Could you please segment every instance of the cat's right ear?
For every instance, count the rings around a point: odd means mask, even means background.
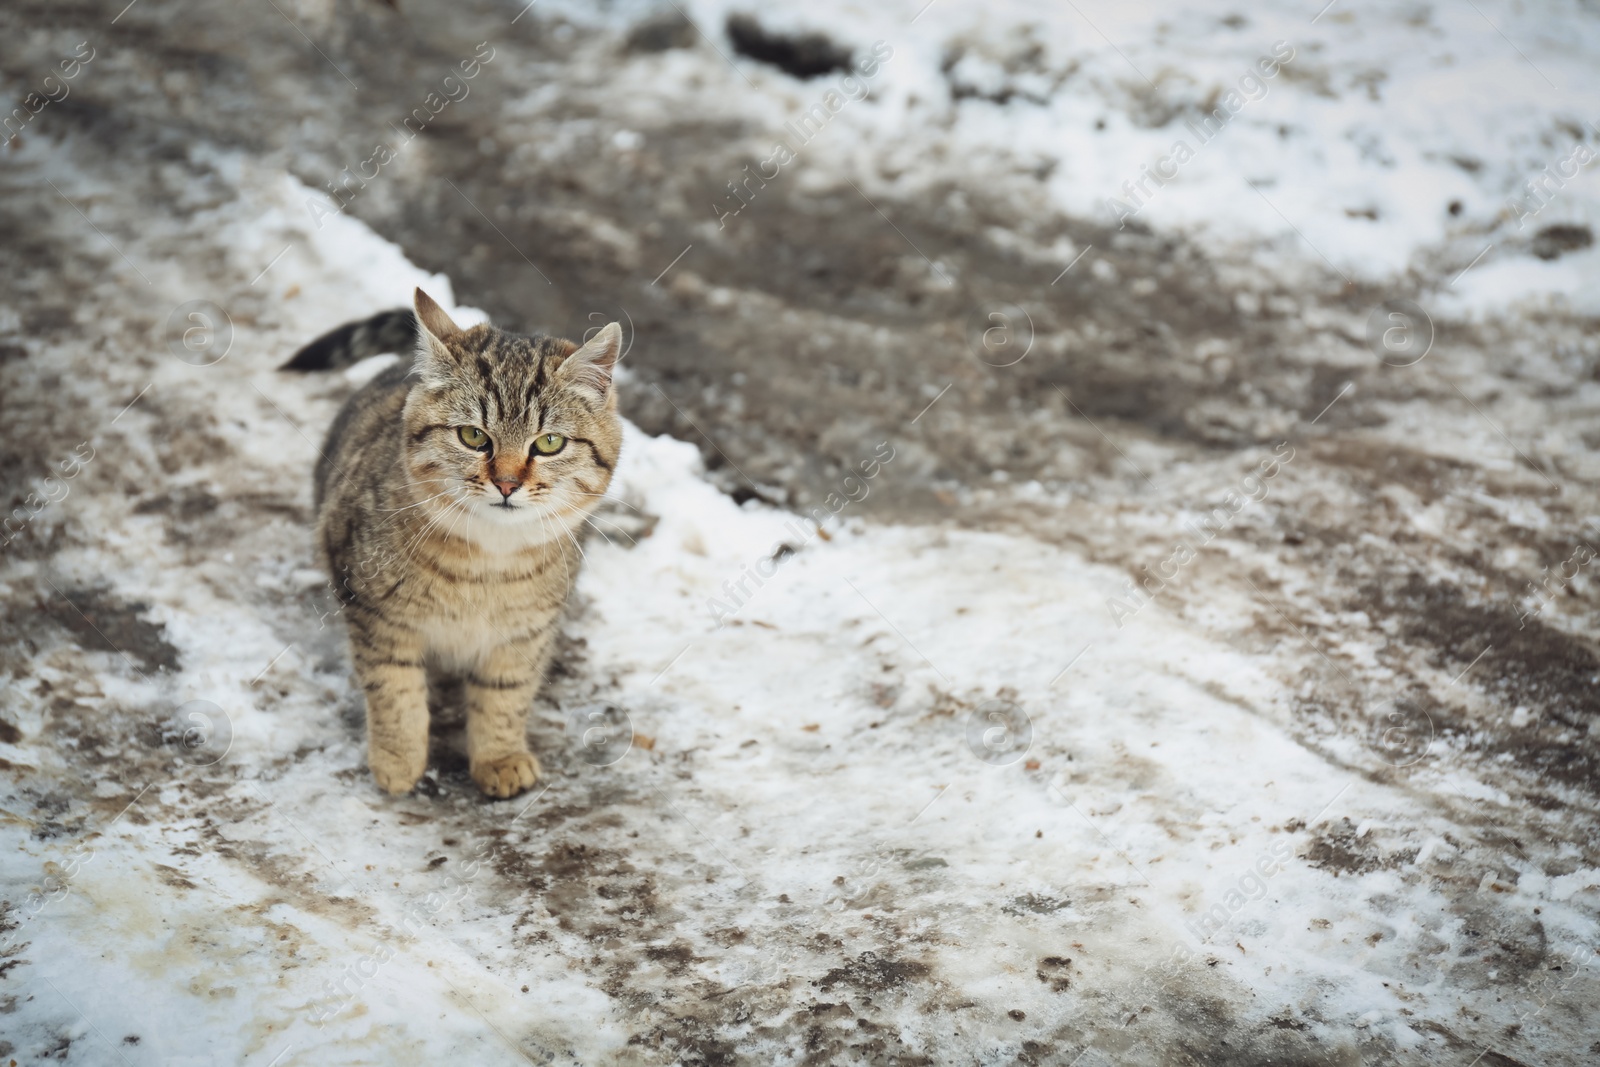
[[[441,375],[455,364],[447,342],[461,332],[459,328],[442,308],[419,287],[414,290],[414,309],[418,325],[418,367],[425,377]]]

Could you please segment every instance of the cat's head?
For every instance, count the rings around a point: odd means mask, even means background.
[[[612,373],[620,352],[621,328],[609,323],[581,346],[559,338],[518,336],[484,325],[462,329],[420,288],[413,297],[418,326],[418,351],[412,370],[421,380],[408,395],[404,417],[409,472],[421,506],[438,515],[440,528],[492,546],[548,541],[577,528],[608,487],[623,439]]]

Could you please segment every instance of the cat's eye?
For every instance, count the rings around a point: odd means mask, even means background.
[[[486,448],[489,442],[489,437],[483,429],[475,426],[460,426],[458,430],[458,435],[463,444],[473,449],[482,450]]]
[[[541,455],[552,455],[560,451],[566,443],[566,438],[560,434],[546,433],[535,438],[533,445],[534,450]]]

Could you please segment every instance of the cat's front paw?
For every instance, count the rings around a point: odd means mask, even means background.
[[[501,757],[476,761],[471,764],[470,771],[471,776],[482,792],[495,798],[507,798],[525,791],[535,784],[542,772],[537,760],[530,752],[518,752]]]
[[[417,784],[426,768],[426,749],[419,755],[404,756],[372,747],[369,751],[369,766],[378,785],[392,796],[407,793]]]

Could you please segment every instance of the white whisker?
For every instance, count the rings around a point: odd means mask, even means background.
[[[569,591],[573,585],[570,567],[563,548],[560,554],[566,577],[566,585]],[[549,516],[541,512],[536,514],[541,523],[541,530],[546,536],[547,543],[552,541],[549,537]],[[559,545],[558,541],[554,542]]]
[[[455,487],[452,486],[434,495],[404,506],[396,508],[380,508],[375,510],[386,513],[393,513],[408,510],[450,494],[455,492]]]
[[[602,517],[585,515],[583,520],[593,526],[596,521],[605,522],[628,540],[630,547],[636,546],[636,540],[617,524]],[[596,525],[595,530],[610,543],[615,543]]]
[[[565,535],[574,545],[582,559],[587,563],[587,557],[580,542],[577,537],[570,528],[565,531]]]
[[[578,490],[569,490],[575,495],[592,497],[613,503],[637,512],[638,508],[624,501],[619,498],[602,493],[589,493]]]
[[[458,500],[453,498],[446,502],[446,507],[430,517],[402,547],[404,561],[409,564],[415,556],[415,550],[426,535],[459,509],[459,513],[453,516],[457,520],[469,510]],[[456,522],[452,522],[450,530],[453,531]]]

